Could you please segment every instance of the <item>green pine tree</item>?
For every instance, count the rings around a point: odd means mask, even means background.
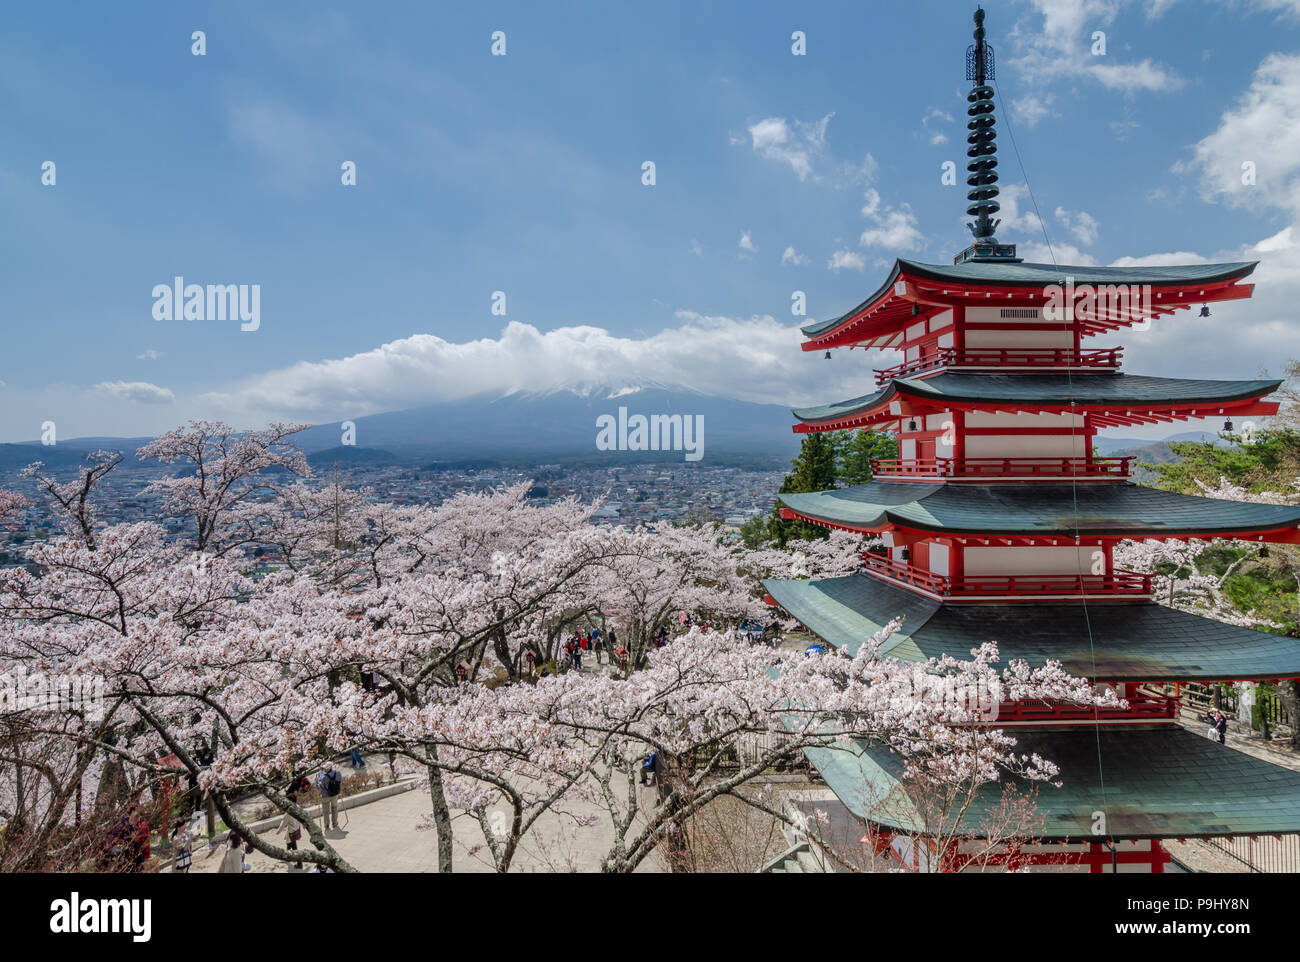
[[[815,431],[804,436],[799,455],[792,462],[792,471],[779,489],[779,493],[809,493],[836,488],[838,460],[836,442],[829,434]],[[829,530],[803,521],[781,519],[779,505],[774,508],[769,520],[769,538],[783,547],[791,540],[829,537]]]
[[[888,460],[898,458],[898,442],[892,435],[865,430],[835,432],[835,442],[837,449],[837,480],[844,486],[864,484],[872,479],[871,463],[873,459]]]

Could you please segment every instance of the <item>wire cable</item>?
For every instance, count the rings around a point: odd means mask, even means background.
[[[1041,215],[1013,131],[1010,113],[995,76],[993,80],[1009,138],[1036,216],[1038,220],[1054,267],[1060,268],[1044,220]],[[1094,708],[1094,731],[1098,773],[1102,802],[1102,813],[1105,821],[1106,835],[1114,853],[1116,841],[1111,832],[1110,820],[1107,813],[1108,807],[1100,735],[1101,726],[1098,712]],[[1093,685],[1097,682],[1097,661],[1089,611],[1081,572],[1080,577],[1080,598],[1091,655]],[[1077,472],[1071,472],[1071,487],[1077,562],[1077,549],[1083,545],[1079,523],[1078,484]],[[1075,360],[1071,357],[1066,364],[1067,383],[1071,399],[1071,407],[1074,408],[1072,369]],[[1062,318],[1063,329],[1069,332],[1071,321]],[[1073,324],[1077,322],[1072,303],[1070,307]],[[1093,453],[1090,448],[1085,455],[1090,459]],[[1072,436],[1077,436],[1072,424]],[[1084,437],[1087,444],[1088,437],[1085,429]],[[1110,564],[1113,571],[1113,552]]]

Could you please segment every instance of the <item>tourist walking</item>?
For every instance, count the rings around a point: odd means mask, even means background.
[[[181,818],[177,820],[173,828],[172,837],[174,856],[173,871],[179,873],[188,873],[192,863],[192,840],[188,819]]]
[[[321,808],[321,830],[328,831],[331,827],[338,831],[339,797],[341,793],[342,777],[341,773],[336,771],[332,763],[327,762],[323,770],[317,777],[316,783],[322,797]]]
[[[644,757],[640,772],[641,785],[651,785],[651,780],[656,774],[657,752],[650,752]]]
[[[1220,710],[1215,712],[1213,727],[1218,736],[1218,740],[1220,744],[1225,744],[1227,725],[1227,721],[1225,716]]]
[[[242,848],[242,840],[238,834],[232,831],[228,837],[228,846],[217,873],[228,874],[242,874],[245,870],[244,854]]]
[[[367,763],[360,753],[358,748],[354,747],[351,752],[349,762],[352,768],[359,770],[365,768]]]
[[[285,835],[286,841],[286,848],[290,851],[298,852],[298,844],[307,825],[287,810],[277,828],[277,832]],[[294,784],[287,793],[287,798],[295,804],[299,804],[298,799],[299,784],[296,780]],[[301,872],[304,863],[300,860],[295,863],[295,868]]]

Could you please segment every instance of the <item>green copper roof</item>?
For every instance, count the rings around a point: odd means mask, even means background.
[[[1063,266],[1035,263],[989,262],[974,261],[952,265],[926,264],[898,258],[885,283],[861,303],[838,317],[805,326],[801,332],[809,338],[827,333],[884,296],[902,274],[965,285],[1024,286],[1044,287],[1064,283],[1067,277],[1073,277],[1075,285],[1147,285],[1165,287],[1182,284],[1190,286],[1249,276],[1258,262],[1124,267]]]
[[[864,485],[813,493],[777,495],[783,504],[808,518],[858,529],[876,529],[891,523],[926,531],[966,533],[1155,537],[1163,535],[1201,533],[1208,535],[1260,531],[1300,524],[1300,506],[1244,503],[1178,494],[1128,483],[1109,483],[1102,485],[1043,484],[965,484],[957,485],[874,481]]]
[[[941,603],[904,589],[895,587],[863,573],[842,578],[818,580],[764,580],[764,587],[777,603],[817,636],[853,656],[862,644],[894,618],[904,616],[902,627],[887,642],[886,652],[911,661],[924,657],[917,646],[909,643],[911,635],[923,629],[928,620],[940,609]],[[968,645],[953,654],[967,654],[972,646]]]
[[[886,643],[885,654],[916,661],[945,654],[962,659],[984,642],[997,642],[1003,663],[1020,658],[1036,666],[1055,659],[1071,674],[1099,681],[1219,681],[1300,676],[1300,640],[1234,626],[1148,602],[1118,602],[1082,604],[944,604],[864,574],[817,581],[765,581],[765,588],[781,607],[823,640],[851,653],[894,617],[905,616],[902,628]]]
[[[1037,783],[1035,804],[1044,824],[1040,834],[1044,840],[1097,840],[1092,834],[1093,812],[1105,812],[1110,836],[1125,839],[1262,835],[1300,832],[1300,773],[1254,758],[1176,725],[1145,727],[1012,730],[1018,753],[1037,753],[1059,766],[1061,787]],[[805,752],[839,799],[858,817],[907,831],[924,831],[926,827],[900,789],[903,760],[885,748],[864,748],[861,744],[843,749],[812,749]],[[986,785],[963,821],[963,829],[978,835],[981,820],[1000,797],[999,784]]]
[[[960,264],[927,264],[899,258],[898,263],[904,272],[941,280],[946,279],[981,282],[1002,285],[1043,285],[1064,284],[1067,277],[1073,277],[1076,286],[1086,284],[1148,284],[1156,286],[1211,282],[1249,275],[1258,262],[1240,262],[1159,266],[1150,265],[1127,267],[1063,266],[1039,263],[971,262]]]
[[[942,401],[1006,401],[1030,404],[1063,405],[1073,403],[1086,406],[1116,404],[1209,404],[1262,397],[1275,392],[1281,380],[1208,380],[1154,377],[1114,373],[1056,374],[1014,374],[942,373],[926,379],[894,379],[880,391],[842,402],[793,410],[794,416],[801,421],[811,423],[839,420],[871,410],[899,395]]]

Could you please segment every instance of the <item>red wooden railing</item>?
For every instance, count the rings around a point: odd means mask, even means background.
[[[1128,478],[1132,456],[1110,458],[1082,457],[1047,458],[1037,457],[957,459],[947,458],[917,459],[883,459],[871,461],[873,476],[885,478],[1068,478],[1091,477]]]
[[[881,387],[890,379],[946,368],[984,367],[995,368],[1068,368],[1115,369],[1120,365],[1123,347],[1105,349],[1077,350],[1073,348],[1048,348],[1032,349],[994,348],[957,350],[949,348],[905,362],[890,368],[875,370],[877,383]]]
[[[1173,695],[1158,695],[1139,690],[1126,696],[1129,708],[1101,708],[1069,702],[1033,701],[1003,702],[999,707],[996,718],[989,721],[989,725],[1063,722],[1101,720],[1168,719],[1176,718],[1179,710],[1179,698]]]
[[[946,576],[933,573],[870,551],[861,554],[865,569],[876,574],[904,582],[943,597],[982,597],[1091,596],[1142,597],[1150,595],[1152,575],[1121,570],[1102,575],[1078,574],[970,575]]]

